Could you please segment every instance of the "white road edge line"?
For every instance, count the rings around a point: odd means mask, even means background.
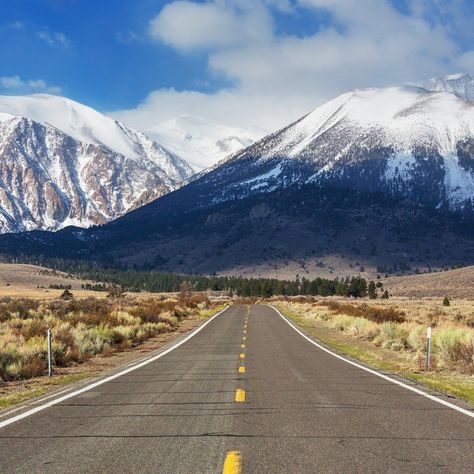
[[[135,370],[151,363],[159,359],[182,345],[202,330],[217,317],[231,307],[227,306],[225,308],[216,314],[184,338],[172,346],[156,355],[146,360],[131,367],[114,374],[61,397],[44,404],[36,407],[0,423],[0,429],[37,413],[57,404],[93,389],[101,385],[111,381]]]
[[[307,336],[301,331],[291,322],[276,308],[272,305],[269,304],[268,306],[275,310],[280,317],[291,327],[304,338],[312,344],[329,354],[349,364],[365,371],[390,382],[400,386],[415,393],[459,412],[472,418],[474,418],[474,412],[468,410],[429,394],[425,392],[374,370],[368,368],[362,365],[352,361],[330,350],[319,344]]]

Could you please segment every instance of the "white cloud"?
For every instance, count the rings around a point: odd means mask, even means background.
[[[0,76],[0,88],[1,88],[9,92],[21,93],[44,92],[55,94],[61,94],[61,88],[57,86],[51,86],[47,84],[47,82],[42,79],[35,79],[23,80],[20,76],[16,75],[14,76]]]
[[[147,129],[161,122],[182,114],[195,114],[225,125],[271,129],[283,126],[340,93],[358,87],[381,86],[419,80],[452,72],[459,72],[459,68],[474,69],[474,53],[465,52],[452,35],[454,20],[447,23],[442,8],[446,8],[447,0],[438,0],[438,14],[427,8],[424,0],[410,0],[408,12],[401,13],[387,0],[220,0],[209,0],[204,3],[180,0],[168,3],[150,24],[149,33],[153,39],[167,44],[183,55],[198,51],[207,53],[210,78],[225,78],[235,85],[210,94],[193,91],[177,91],[173,89],[163,89],[151,92],[147,98],[134,109],[115,112],[114,116],[136,127]],[[313,34],[282,34],[277,32],[273,18],[274,8],[287,14],[317,12],[325,11],[332,20]],[[460,13],[452,16],[460,21]]]
[[[48,45],[62,48],[66,49],[71,46],[71,42],[64,33],[51,31],[45,28],[37,32],[37,37]]]
[[[237,1],[215,1],[202,4],[184,0],[179,0],[168,4],[164,7],[158,16],[151,21],[149,30],[152,37],[178,49],[188,52],[199,49],[215,49],[233,47],[251,42],[272,39],[272,20],[268,11],[259,2]]]

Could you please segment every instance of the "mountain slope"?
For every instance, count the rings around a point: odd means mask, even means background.
[[[148,130],[147,133],[152,137],[180,156],[184,156],[198,171],[210,167],[228,156],[248,147],[264,135],[262,131],[254,129],[244,129],[236,127],[230,127],[214,124],[201,117],[184,115],[160,124]]]
[[[179,187],[192,173],[190,166],[183,160],[159,145],[141,132],[134,131],[89,108],[65,98],[41,94],[23,97],[0,96],[0,233],[39,229],[58,229],[68,225],[87,226],[105,223],[151,200]]]
[[[434,78],[420,84],[420,86],[430,91],[437,92],[443,91],[452,93],[462,99],[472,102],[474,102],[474,79],[468,74],[462,73],[460,74],[455,74],[440,78]]]
[[[103,226],[86,230],[66,229],[58,233],[33,233],[0,238],[0,245],[10,253],[57,255],[79,258],[91,258],[141,268],[205,273],[216,272],[291,276],[317,273],[323,276],[356,274],[400,273],[474,263],[474,215],[471,202],[474,197],[474,105],[449,92],[434,92],[414,86],[379,89],[356,90],[340,96],[285,128],[270,135],[230,158],[182,188]],[[60,247],[67,247],[67,253],[57,253]]]
[[[376,191],[396,197],[404,197],[433,207],[459,210],[470,206],[474,195],[474,105],[449,92],[432,92],[422,88],[410,87],[398,87],[382,89],[356,90],[338,97],[282,130],[268,136],[233,157],[217,171],[221,187],[212,198],[217,200],[244,196],[257,192],[269,191],[295,184],[313,183],[322,186],[337,186],[360,190]],[[202,179],[216,180],[215,174]]]

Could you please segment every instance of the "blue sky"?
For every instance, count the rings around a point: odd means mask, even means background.
[[[6,0],[10,6],[2,11],[1,43],[9,46],[0,49],[0,76],[19,76],[26,79],[41,78],[49,84],[61,87],[64,94],[78,100],[106,110],[133,106],[151,90],[162,87],[175,87],[179,89],[195,87],[199,80],[205,81],[206,62],[204,55],[183,58],[168,47],[150,40],[145,32],[151,18],[158,13],[165,2],[148,0],[96,0],[66,1],[30,0]],[[57,34],[64,34],[65,42],[58,40]]]
[[[283,125],[328,99],[351,88],[392,84],[460,71],[472,72],[474,68],[473,2],[458,0],[409,0],[399,1],[377,0],[206,0],[199,1],[127,0],[3,0],[0,17],[0,94],[22,94],[40,92],[59,93],[109,113],[138,128],[147,129],[180,114],[202,115],[212,121],[242,127],[253,126],[268,129]]]

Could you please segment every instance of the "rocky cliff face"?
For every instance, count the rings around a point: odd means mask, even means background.
[[[52,98],[53,105],[59,101],[77,111],[69,117],[63,116],[68,134],[48,121],[38,122],[38,110],[33,114],[28,110],[13,110],[0,101],[0,233],[39,229],[56,230],[69,225],[85,227],[95,224],[103,224],[170,191],[177,189],[192,173],[190,166],[182,159],[168,151],[146,136],[80,105],[62,98]],[[98,131],[107,144],[96,138],[90,138],[74,133],[72,119],[79,123],[88,121],[87,113],[97,121],[97,114],[102,126]],[[11,114],[13,112],[34,115],[37,120]],[[112,148],[115,143],[119,146],[119,150]]]

